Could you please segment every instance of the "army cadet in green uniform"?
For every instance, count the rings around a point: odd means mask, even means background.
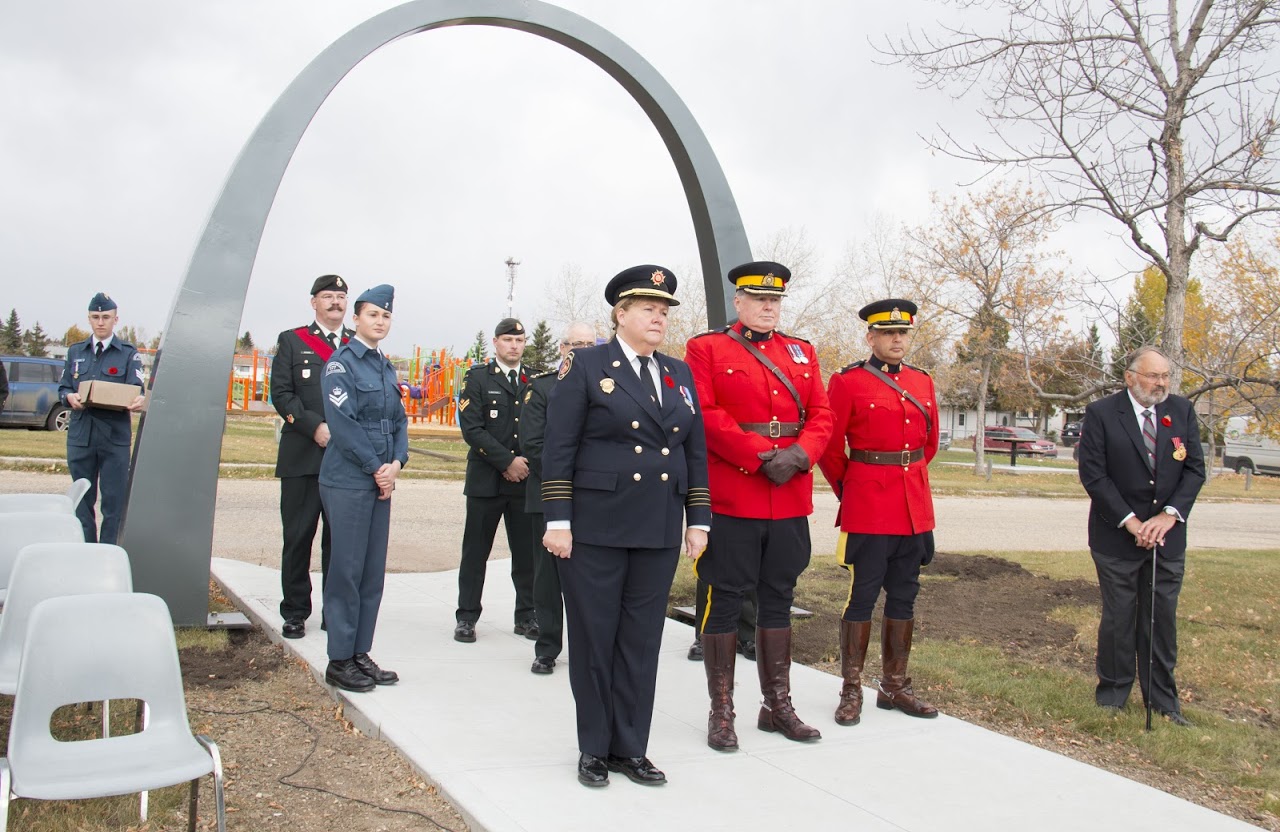
[[[463,438],[469,446],[464,489],[467,509],[459,571],[459,596],[454,637],[459,642],[475,642],[475,626],[482,612],[481,600],[487,564],[499,520],[503,521],[511,554],[511,574],[516,593],[514,632],[536,641],[538,630],[533,599],[533,519],[525,509],[526,481],[530,472],[527,459],[519,452],[519,415],[528,379],[521,366],[527,333],[520,320],[507,318],[498,323],[493,340],[496,358],[483,365],[473,366],[466,375],[459,403],[458,421]]]

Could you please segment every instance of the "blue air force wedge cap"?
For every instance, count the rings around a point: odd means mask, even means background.
[[[105,293],[99,292],[93,296],[89,304],[88,311],[93,312],[98,312],[116,310],[117,306],[116,302]]]
[[[727,279],[737,289],[751,294],[785,296],[786,286],[792,276],[788,268],[778,263],[770,261],[756,261],[735,267],[727,272]]]
[[[394,286],[382,284],[366,290],[358,297],[356,303],[370,303],[388,312],[392,311],[394,292]]]
[[[671,306],[680,305],[674,296],[677,286],[677,278],[670,270],[656,265],[649,264],[631,267],[617,274],[607,285],[605,291],[606,302],[611,306],[628,297],[652,297],[666,300]]]

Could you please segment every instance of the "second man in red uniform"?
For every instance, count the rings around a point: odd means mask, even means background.
[[[738,748],[732,700],[738,621],[744,593],[757,590],[757,666],[763,699],[757,727],[800,741],[818,740],[820,733],[799,719],[790,701],[791,608],[796,580],[809,563],[811,548],[807,517],[813,511],[811,470],[826,446],[834,425],[815,351],[808,342],[777,332],[782,298],[791,275],[787,267],[771,262],[753,262],[731,269],[727,278],[735,287],[734,307],[739,321],[728,328],[691,338],[685,351],[703,408],[713,517],[708,546],[695,568],[708,596],[698,605],[705,610],[697,624],[701,632],[711,705],[707,745],[720,751]]]

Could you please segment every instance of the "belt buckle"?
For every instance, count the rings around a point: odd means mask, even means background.
[[[389,435],[392,433],[391,426],[391,420],[387,419],[382,419],[380,422],[380,430],[383,435]]]
[[[909,467],[911,460],[910,458],[911,454],[911,450],[903,450],[901,457],[901,465],[905,468]]]
[[[781,438],[781,425],[775,416],[768,424],[768,429],[769,431],[768,436],[771,438]]]

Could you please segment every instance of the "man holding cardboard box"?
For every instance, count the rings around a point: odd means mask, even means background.
[[[90,302],[88,318],[93,333],[92,337],[69,348],[59,386],[60,399],[73,410],[67,438],[67,460],[72,480],[84,478],[90,482],[89,490],[77,508],[77,515],[82,523],[86,542],[116,543],[127,489],[130,441],[132,428],[131,413],[142,410],[145,403],[142,362],[135,347],[113,336],[117,318],[117,303],[104,293],[97,293]],[[102,519],[101,532],[96,528],[95,507],[100,490],[101,494]]]

